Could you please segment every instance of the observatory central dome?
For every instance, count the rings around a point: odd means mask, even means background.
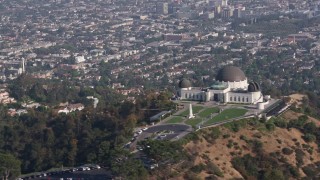
[[[187,79],[183,78],[185,79],[183,79],[180,81],[178,86],[180,87],[178,88],[190,88],[192,86],[191,82]]]
[[[225,67],[219,70],[217,76],[216,75],[216,80],[221,82],[238,82],[243,81],[247,79],[244,73],[240,68],[233,66],[225,66]]]

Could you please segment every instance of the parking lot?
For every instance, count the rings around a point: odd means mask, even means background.
[[[152,139],[165,140],[177,140],[181,138],[192,131],[192,127],[188,125],[180,124],[165,124],[161,125],[158,125],[149,127],[146,129],[139,131],[135,132],[135,137],[132,138],[131,142],[128,143],[126,147],[131,149],[132,150],[136,150],[134,149],[138,148],[138,150],[142,150],[137,147],[137,142],[150,138]]]
[[[58,170],[57,171],[45,172],[25,177],[20,178],[20,180],[30,179],[39,180],[101,180],[112,179],[111,173],[108,169],[104,168],[84,168],[84,166],[76,168],[70,168]]]

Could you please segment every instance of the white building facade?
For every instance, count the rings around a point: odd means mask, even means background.
[[[226,66],[219,71],[216,77],[216,82],[210,87],[203,88],[197,87],[192,87],[191,82],[186,79],[182,79],[179,83],[179,89],[177,93],[180,100],[190,100],[206,102],[213,101],[224,103],[230,103],[251,104],[255,104],[263,102],[263,96],[260,87],[256,82],[252,82],[248,84],[247,79],[244,74],[239,68],[232,66]]]

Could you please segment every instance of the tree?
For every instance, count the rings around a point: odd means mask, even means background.
[[[178,143],[165,140],[161,141],[155,140],[148,140],[146,141],[142,141],[142,143],[141,143],[144,148],[144,153],[149,157],[153,159],[158,163],[163,162],[167,162],[167,163],[171,162],[176,163],[180,161],[185,155],[185,153],[181,145],[181,144]]]
[[[104,163],[106,164],[108,162],[110,150],[110,142],[108,141],[104,141],[102,142],[98,145],[98,149],[97,158],[100,163]]]
[[[14,155],[8,154],[0,153],[0,174],[2,178],[2,179],[7,180],[10,178],[10,179],[14,179],[18,176],[20,175],[20,168],[21,162],[13,156]]]
[[[119,163],[114,163],[112,166],[112,172],[116,174],[117,176],[122,177],[125,179],[133,179],[131,180],[139,179],[143,180],[144,179],[148,179],[148,173],[141,162],[141,161],[135,159],[131,157],[127,158],[125,158],[118,162]]]

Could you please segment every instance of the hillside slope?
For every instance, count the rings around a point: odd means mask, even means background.
[[[207,178],[214,179],[234,179],[232,178],[258,179],[283,178],[300,179],[308,176],[310,179],[320,173],[320,157],[319,148],[315,139],[309,139],[305,136],[310,123],[317,126],[314,133],[319,132],[319,121],[317,120],[292,111],[288,111],[280,118],[271,120],[270,122],[265,123],[252,119],[229,124],[225,126],[208,129],[203,130],[197,133],[199,138],[184,145],[186,150],[193,158],[193,166],[183,171],[183,179],[190,178],[203,179]],[[314,135],[319,141],[319,136]],[[210,167],[215,170],[210,172]],[[236,164],[245,163],[241,166]],[[282,127],[276,127],[275,124]],[[278,169],[279,171],[271,169]]]

